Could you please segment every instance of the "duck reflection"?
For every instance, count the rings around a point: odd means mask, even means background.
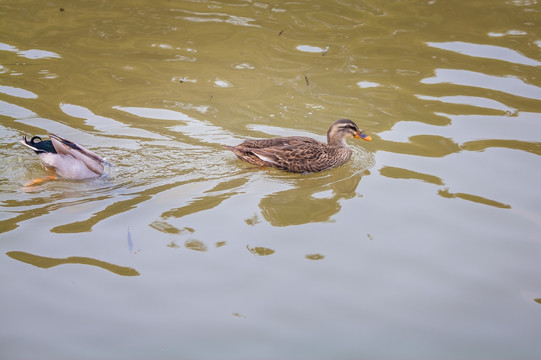
[[[332,216],[341,210],[340,200],[345,199],[349,199],[357,196],[356,190],[364,174],[368,175],[369,171],[365,169],[364,173],[358,173],[339,180],[332,179],[335,177],[339,178],[339,174],[335,173],[331,175],[331,179],[327,176],[317,176],[311,175],[297,179],[296,184],[290,189],[270,194],[263,198],[259,204],[263,216],[272,226],[284,226],[297,225],[315,222],[324,222],[329,221]]]
[[[86,257],[78,257],[76,256],[64,258],[59,258],[45,257],[19,251],[6,252],[6,255],[16,260],[42,268],[49,268],[64,264],[78,264],[89,265],[99,267],[121,276],[138,276],[141,274],[134,269],[129,267],[125,267]]]

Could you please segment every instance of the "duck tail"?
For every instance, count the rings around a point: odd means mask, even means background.
[[[64,138],[54,134],[50,133],[49,136],[53,145],[57,152],[64,154],[69,154],[70,156],[79,157],[77,154],[81,154],[83,157],[87,157],[98,163],[103,163],[104,159],[100,156],[84,147]],[[82,162],[86,159],[81,159]]]
[[[26,136],[23,136],[23,140],[20,142],[24,145],[36,152],[37,154],[50,152],[55,153],[57,153],[56,152],[50,141],[43,141],[41,137],[37,136],[33,136],[29,141]]]
[[[221,144],[222,147],[227,150],[234,151],[235,147],[233,146],[232,146]]]

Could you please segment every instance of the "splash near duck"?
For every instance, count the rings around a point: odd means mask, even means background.
[[[318,172],[342,165],[350,159],[352,153],[351,149],[347,146],[346,139],[355,138],[371,141],[371,137],[367,135],[352,121],[348,119],[341,119],[334,122],[327,132],[327,144],[311,138],[299,136],[252,140],[247,140],[236,146],[221,145],[226,149],[232,151],[238,158],[251,164],[263,167],[273,167],[290,172],[301,173]]]

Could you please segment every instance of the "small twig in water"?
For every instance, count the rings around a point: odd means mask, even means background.
[[[329,49],[329,46],[327,46],[323,49],[322,56],[325,56],[327,53]]]

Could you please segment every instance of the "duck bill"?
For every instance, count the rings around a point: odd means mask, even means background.
[[[357,138],[362,139],[366,141],[372,141],[372,138],[369,136],[363,133],[359,133],[361,132],[358,133],[353,137]]]

